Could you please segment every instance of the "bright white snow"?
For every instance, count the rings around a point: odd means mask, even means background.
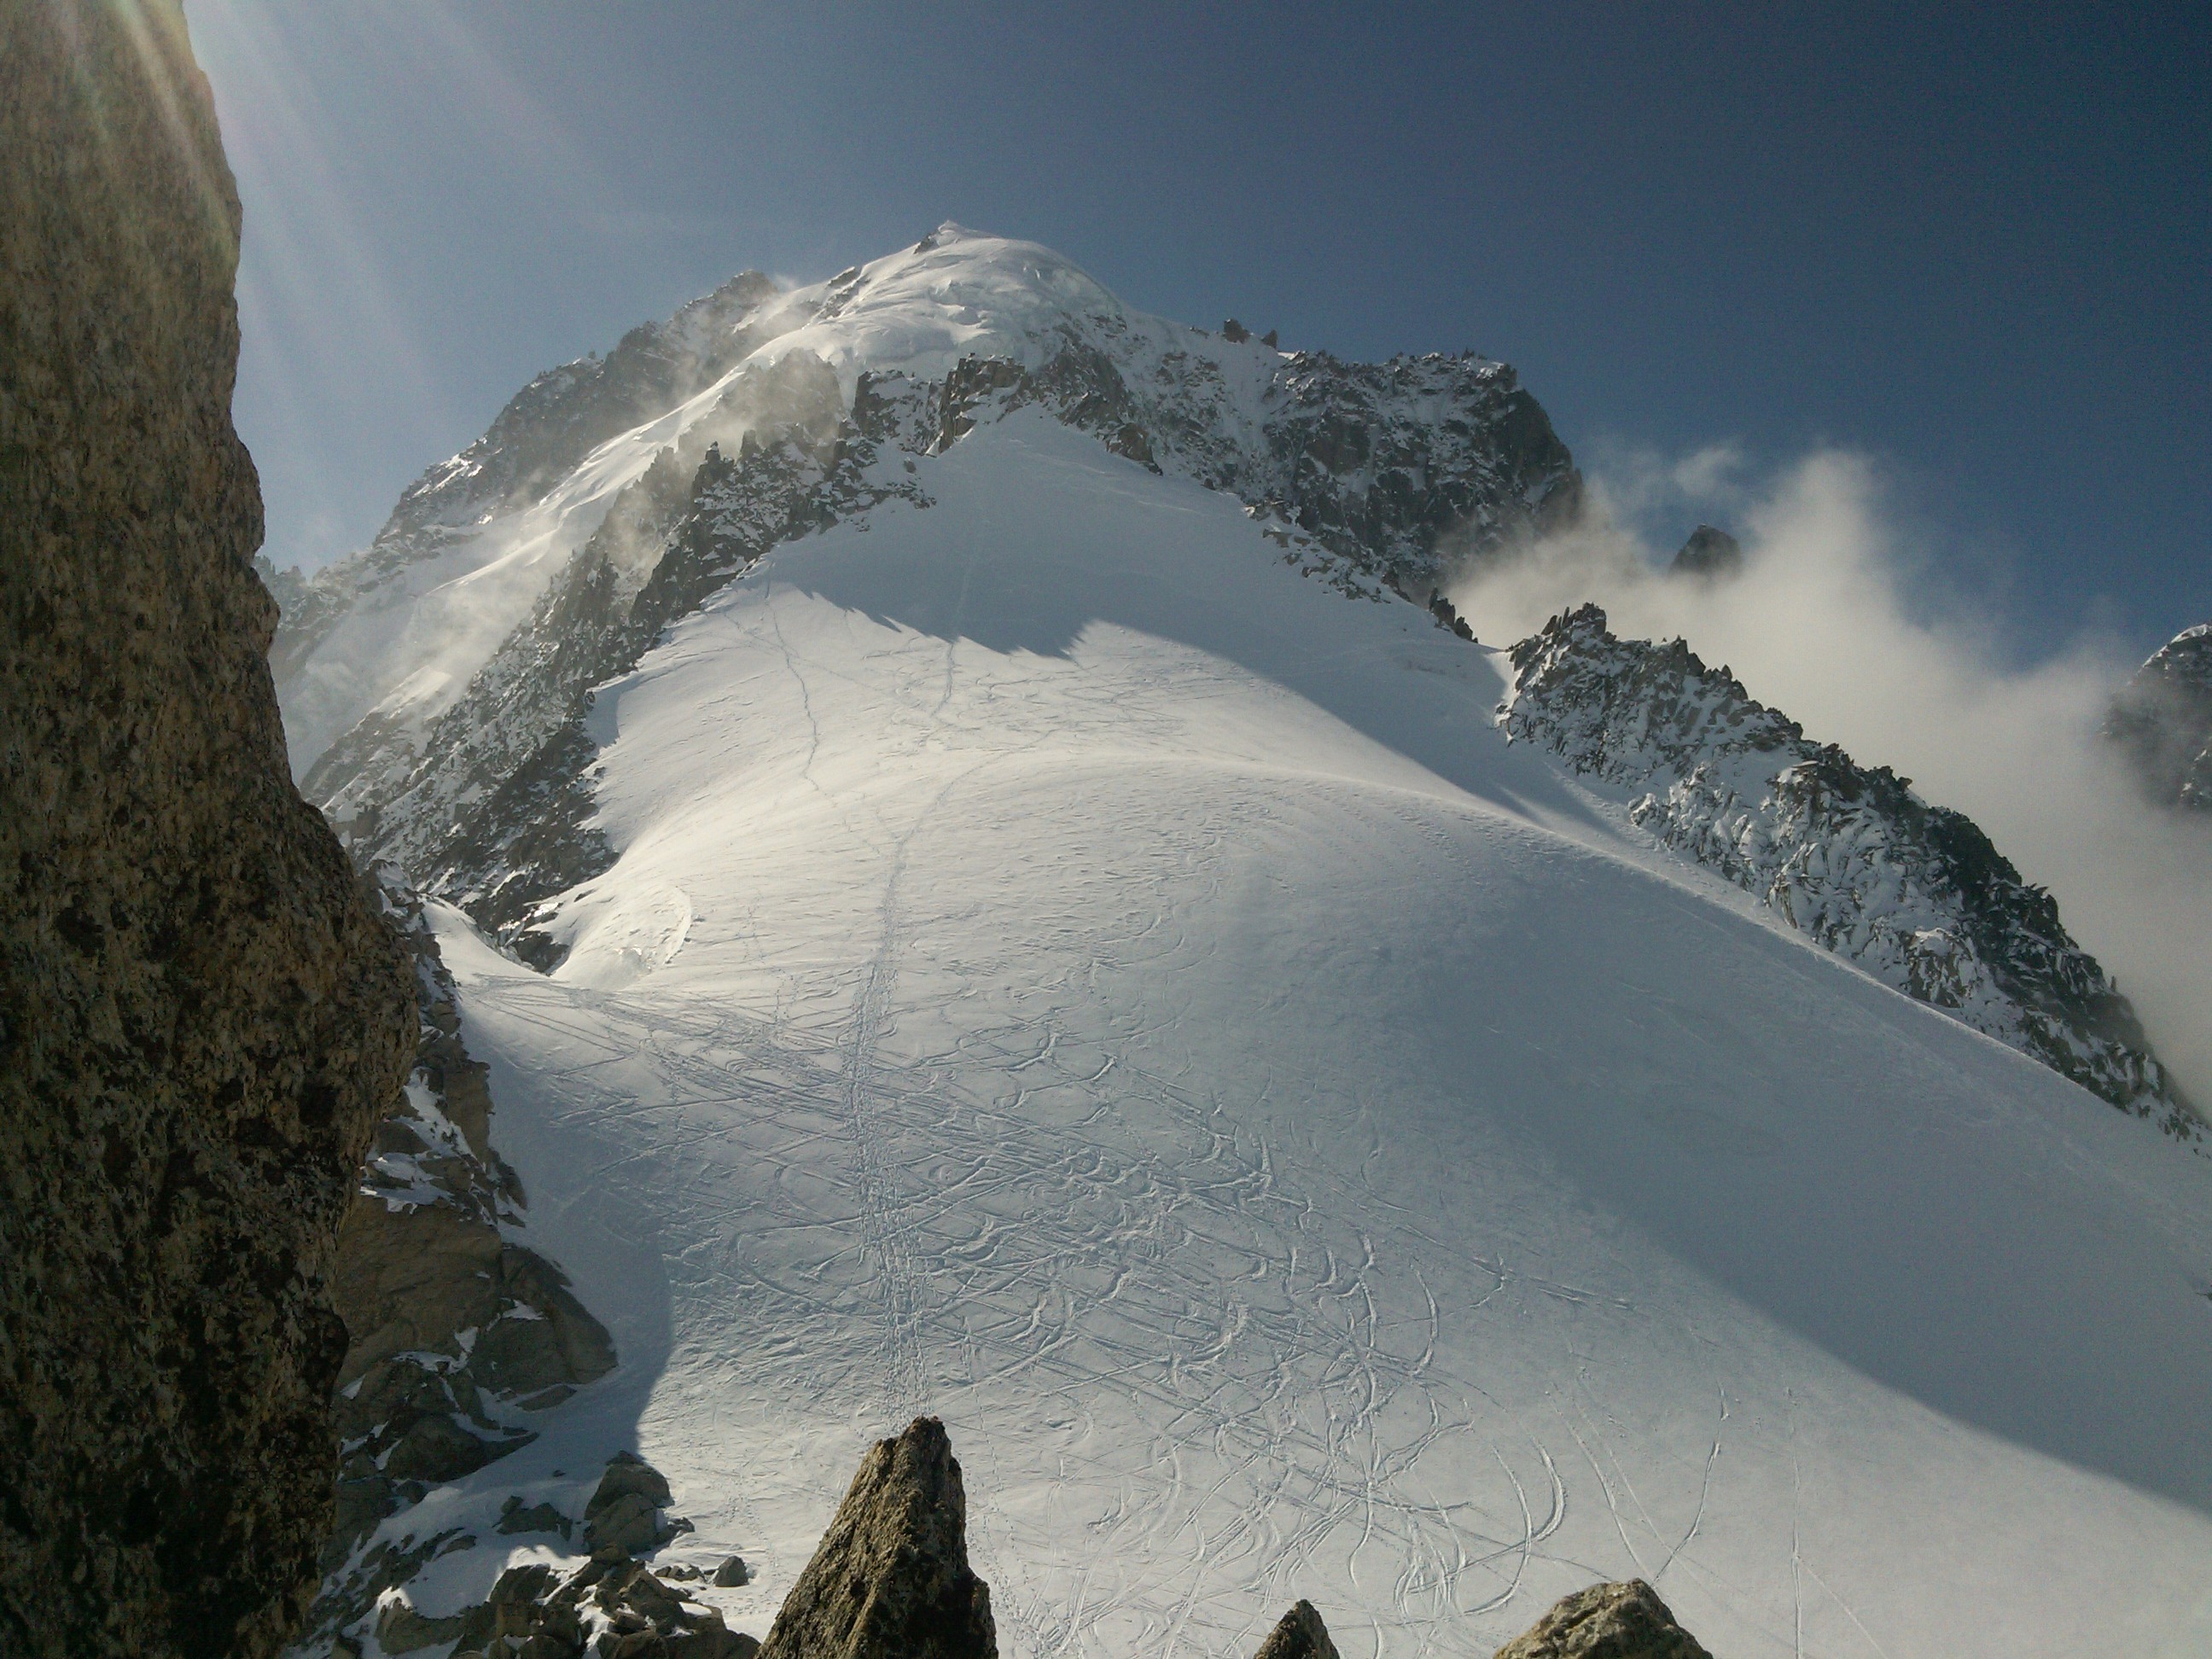
[[[921,463],[933,496],[781,548],[599,698],[604,823],[622,859],[562,908],[574,953],[550,980],[501,958],[443,914],[471,1050],[493,1061],[496,1140],[529,1188],[531,1243],[559,1261],[620,1346],[622,1368],[546,1418],[544,1439],[390,1523],[422,1534],[515,1493],[569,1493],[608,1451],[634,1445],[665,1472],[700,1531],[670,1553],[704,1563],[740,1551],[761,1577],[713,1598],[757,1634],[811,1550],[866,1442],[926,1410],[945,1417],[967,1474],[973,1547],[1009,1655],[1246,1654],[1294,1596],[1315,1601],[1346,1656],[1484,1654],[1569,1589],[1637,1573],[1722,1657],[2212,1651],[2212,1184],[2204,1164],[2047,1072],[1786,934],[1492,729],[1497,664],[1407,605],[1356,603],[1298,574],[1230,499],[1152,475],[1030,411]],[[507,1560],[545,1555],[489,1534],[412,1587],[432,1613],[481,1595]]]

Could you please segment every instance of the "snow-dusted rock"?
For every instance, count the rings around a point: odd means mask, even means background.
[[[1598,1584],[1562,1599],[1529,1631],[1498,1650],[1493,1659],[1711,1659],[1705,1648],[1676,1622],[1670,1610],[1647,1583],[1640,1580]]]
[[[1796,722],[1754,701],[1727,669],[1711,670],[1680,640],[1661,643],[1615,639],[1595,605],[1559,616],[1511,651],[1516,691],[1499,715],[1510,739],[1538,744],[1577,772],[1633,793],[1628,814],[1668,848],[1751,891],[1800,931],[1911,995],[2039,1060],[2124,1109],[2156,1119],[2169,1133],[2197,1139],[2202,1125],[2152,1051],[2130,1006],[2094,958],[2071,940],[2048,893],[2028,884],[1965,815],[1926,803],[1889,769],[1861,767],[1838,748],[1809,742]]]
[[[505,1459],[537,1439],[538,1415],[613,1369],[617,1356],[604,1327],[575,1297],[562,1269],[515,1237],[526,1225],[522,1186],[489,1140],[493,1104],[484,1066],[463,1043],[455,993],[419,896],[388,863],[372,872],[370,890],[389,927],[406,945],[413,969],[419,1033],[414,1066],[376,1133],[339,1234],[331,1291],[349,1337],[331,1406],[340,1447],[335,1522],[321,1549],[322,1583],[300,1639],[324,1651],[404,1588],[440,1551],[471,1547],[482,1527],[427,1528],[437,1549],[412,1549],[408,1512],[430,1492]],[[528,1506],[544,1524],[569,1531],[567,1516],[544,1504]],[[513,1498],[498,1529],[512,1532],[526,1505]]]

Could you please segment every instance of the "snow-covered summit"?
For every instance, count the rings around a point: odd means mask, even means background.
[[[809,350],[836,370],[847,401],[861,373],[902,374],[918,380],[939,380],[966,357],[1004,359],[1036,370],[1071,338],[1129,340],[1132,359],[1194,350],[1242,371],[1237,377],[1255,389],[1265,382],[1273,352],[1251,343],[1247,349],[1131,310],[1067,258],[1038,244],[987,235],[947,222],[913,246],[787,295],[777,313],[793,321],[790,332],[780,334],[769,355]]]
[[[751,434],[804,413],[764,388],[810,383],[797,364],[826,369],[835,416],[848,421],[869,386],[896,381],[918,409],[961,380],[1006,403],[1036,403],[1147,465],[1219,488],[1317,538],[1340,559],[1413,586],[1433,578],[1438,557],[1482,550],[1571,508],[1580,486],[1570,457],[1509,367],[1474,356],[1406,358],[1366,366],[1162,320],[1127,307],[1067,259],[1035,244],[982,235],[948,224],[907,249],[788,293],[754,273],[738,277],[665,323],[635,329],[607,356],[549,370],[516,396],[483,437],[410,487],[371,548],[318,575],[287,615],[272,658],[285,699],[294,762],[317,799],[331,800],[366,772],[390,779],[412,768],[428,724],[455,702],[628,489],[669,451],[688,474],[712,446],[735,454]],[[941,416],[932,427],[938,442],[958,436]]]

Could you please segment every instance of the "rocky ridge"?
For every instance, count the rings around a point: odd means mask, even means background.
[[[2125,757],[2146,796],[2156,804],[2194,813],[2212,814],[2212,623],[2185,629],[2144,663],[2115,699],[2102,732]]]
[[[1579,775],[1630,793],[1628,815],[1671,850],[1747,889],[1803,933],[1901,991],[2022,1052],[2180,1139],[2201,1140],[2203,1125],[2150,1048],[2130,1006],[2094,958],[2070,939],[2048,893],[2027,884],[1965,815],[1924,802],[1888,768],[1863,768],[1837,746],[1809,742],[1796,721],[1754,701],[1727,669],[1711,670],[1683,643],[1618,640],[1595,605],[1560,615],[1510,651],[1516,689],[1498,714],[1510,741],[1534,743]]]
[[[609,1461],[578,1528],[549,1504],[538,1511],[512,1506],[501,1532],[578,1534],[589,1556],[569,1570],[546,1561],[526,1561],[504,1568],[483,1601],[440,1616],[418,1612],[401,1591],[378,1602],[372,1628],[377,1646],[388,1656],[443,1648],[456,1659],[747,1659],[761,1646],[757,1638],[728,1629],[719,1610],[703,1602],[688,1586],[701,1577],[696,1569],[649,1567],[642,1559],[689,1525],[663,1515],[670,1496],[665,1480],[644,1461],[626,1453]],[[424,1561],[473,1544],[432,1535],[409,1552]],[[732,1559],[715,1577],[717,1583],[744,1583],[743,1564]],[[362,1652],[361,1641],[341,1635],[335,1645],[339,1652]]]
[[[738,279],[694,326],[719,343],[678,354],[684,371],[629,376],[643,402],[611,403],[586,364],[543,376],[462,456],[427,475],[406,496],[373,548],[306,583],[276,650],[280,680],[312,702],[333,672],[317,653],[334,626],[378,609],[409,573],[526,507],[536,514],[574,485],[562,464],[578,462],[578,477],[607,462],[609,410],[683,400],[654,424],[670,441],[652,447],[501,641],[481,657],[441,658],[440,672],[459,677],[434,708],[395,692],[304,759],[304,782],[362,860],[397,858],[428,891],[459,898],[512,944],[523,939],[529,908],[605,857],[582,827],[592,746],[583,718],[590,687],[625,672],[668,624],[696,607],[775,543],[836,522],[860,520],[886,499],[926,507],[926,460],[957,443],[978,425],[1030,408],[1094,435],[1112,453],[1239,496],[1288,557],[1348,592],[1375,597],[1387,586],[1425,597],[1448,567],[1539,533],[1577,506],[1580,478],[1540,409],[1506,366],[1469,356],[1348,364],[1325,353],[1283,353],[1238,331],[1220,337],[1132,313],[1054,255],[945,227],[906,253],[811,289],[769,296],[757,279]],[[896,309],[900,286],[922,264],[995,280],[1017,264],[997,350],[953,356],[869,352],[871,304]],[[738,366],[699,391],[695,380],[733,361]],[[577,460],[586,438],[602,438],[586,468]]]
[[[334,1451],[329,1401],[346,1342],[325,1285],[339,1225],[371,1128],[404,1074],[412,1036],[405,972],[325,823],[292,787],[266,654],[277,616],[252,565],[263,526],[255,471],[229,418],[239,345],[234,290],[240,210],[179,7],[56,0],[0,9],[0,1650],[12,1655],[269,1656],[285,1640],[313,1585],[316,1550],[330,1523]]]

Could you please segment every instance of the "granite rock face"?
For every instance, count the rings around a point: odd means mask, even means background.
[[[1493,1659],[1711,1659],[1706,1650],[1675,1622],[1670,1611],[1647,1583],[1640,1580],[1597,1584],[1560,1600],[1533,1628],[1498,1650]]]
[[[1338,1659],[1338,1653],[1321,1617],[1311,1603],[1302,1599],[1285,1615],[1255,1653],[1255,1659]]]
[[[298,1617],[331,1517],[336,1455],[329,1400],[347,1342],[323,1284],[367,1136],[404,1074],[416,1036],[405,970],[325,823],[292,788],[265,653],[277,618],[252,565],[262,526],[257,480],[228,415],[239,344],[233,291],[240,208],[178,6],[58,0],[0,9],[0,1652],[260,1656],[276,1651]]]
[[[961,1472],[940,1420],[926,1417],[870,1449],[817,1551],[786,1598],[761,1651],[766,1659],[996,1659],[996,1642],[988,1586],[969,1569],[964,1539],[965,1503]]]
[[[1755,701],[1727,668],[1711,669],[1680,639],[1664,643],[1616,638],[1595,605],[1559,615],[1511,649],[1516,694],[1498,713],[1510,741],[1534,743],[1576,773],[1625,792],[1629,817],[1677,855],[1711,869],[1753,895],[1801,932],[1906,994],[2032,1057],[2113,1104],[2190,1143],[2203,1139],[2205,1124],[2154,1052],[2129,1002],[2096,961],[2071,939],[2049,893],[2029,884],[1967,817],[1923,800],[1888,768],[1861,766],[1838,747],[1810,742],[1795,720]]]

